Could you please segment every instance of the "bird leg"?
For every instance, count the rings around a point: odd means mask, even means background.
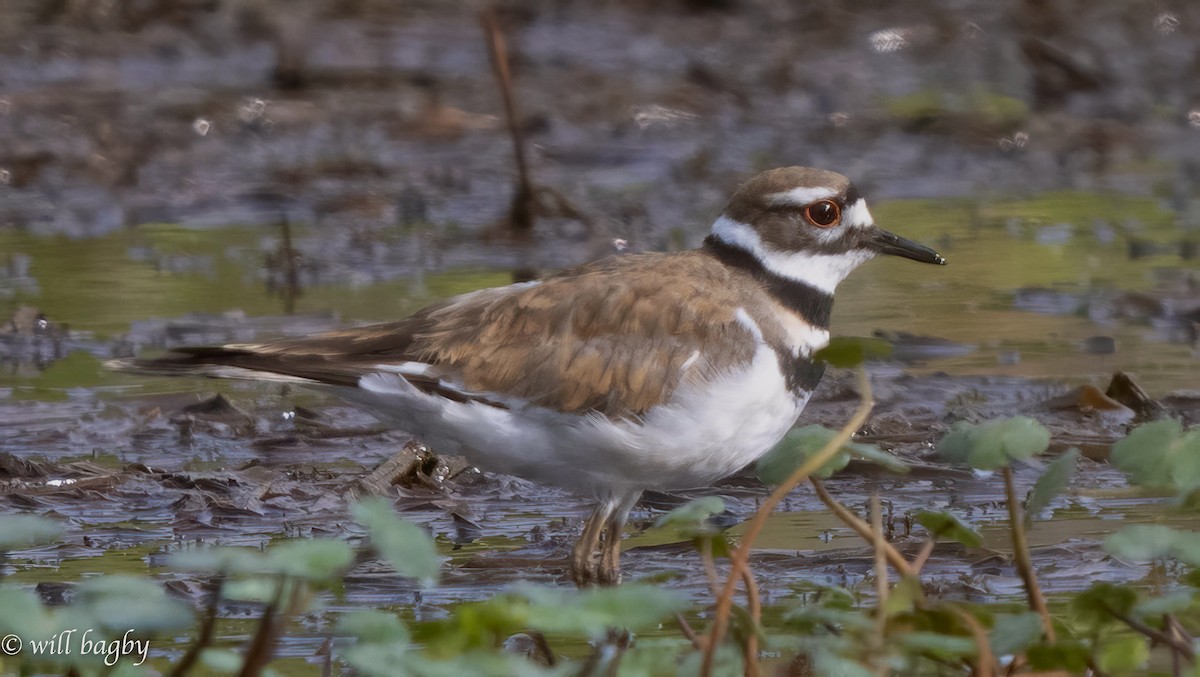
[[[599,583],[599,557],[600,543],[614,506],[607,502],[597,505],[585,523],[583,531],[572,551],[570,570],[572,579],[578,587],[588,587]]]
[[[603,541],[596,581],[601,585],[616,585],[620,583],[620,567],[621,539],[624,521],[617,522],[615,514],[606,524],[603,534]]]
[[[571,568],[572,579],[580,587],[595,585],[607,586],[620,584],[620,563],[622,531],[631,510],[641,495],[639,491],[610,499],[602,503],[595,508],[585,524],[584,530],[572,553]]]

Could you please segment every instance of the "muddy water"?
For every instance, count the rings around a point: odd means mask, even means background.
[[[402,315],[434,299],[511,280],[508,268],[426,268],[380,281],[309,278],[288,316],[263,264],[281,238],[274,227],[189,228],[148,225],[85,240],[0,232],[0,244],[22,268],[6,280],[14,300],[43,309],[53,325],[44,335],[13,336],[0,387],[0,452],[48,462],[44,476],[23,479],[34,490],[8,496],[8,508],[47,511],[73,520],[65,545],[15,555],[8,568],[14,581],[60,583],[96,572],[160,572],[164,554],[195,538],[232,545],[258,546],[283,535],[356,535],[342,526],[329,531],[330,520],[344,520],[345,500],[325,501],[404,445],[403,433],[375,432],[372,418],[320,395],[245,385],[132,377],[105,372],[99,362],[111,356],[181,344],[303,333]],[[880,407],[872,425],[911,441],[887,446],[919,459],[948,420],[966,414],[1034,413],[1063,433],[1112,439],[1120,430],[1079,415],[1045,412],[1036,404],[1080,381],[1103,384],[1114,369],[1128,370],[1155,395],[1194,385],[1195,355],[1165,315],[1129,317],[1105,310],[1130,291],[1165,299],[1185,262],[1172,248],[1173,224],[1145,199],[1050,194],[1016,202],[885,200],[873,207],[879,222],[941,248],[952,264],[940,269],[899,261],[872,261],[840,289],[834,333],[891,336],[902,360],[872,365]],[[370,564],[351,573],[344,598],[330,604],[325,616],[355,606],[392,607],[417,620],[442,617],[456,602],[484,598],[516,580],[563,581],[565,552],[586,509],[576,498],[514,479],[490,476],[437,489],[410,487],[399,504],[407,516],[431,526],[449,560],[446,578],[436,590],[418,590]],[[887,497],[899,545],[915,552],[920,538],[906,535],[905,517],[931,507],[952,509],[982,529],[987,541],[979,551],[940,547],[928,566],[928,581],[944,595],[979,600],[1020,596],[1020,582],[1009,562],[1000,483],[934,464],[903,479],[856,471],[830,481],[833,492],[859,510],[875,490]],[[1035,528],[1030,538],[1049,594],[1075,589],[1094,579],[1137,580],[1148,570],[1108,560],[1098,545],[1117,526],[1134,521],[1169,521],[1196,528],[1195,519],[1173,514],[1158,498],[1130,493],[1119,474],[1103,464],[1085,460],[1074,489]],[[873,565],[867,549],[801,488],[762,534],[756,563],[770,601],[801,580],[863,588]],[[656,515],[682,498],[658,497],[634,513],[625,559],[631,577],[665,576],[703,600],[707,586],[690,546],[651,528]],[[1110,214],[1151,215],[1138,234],[1164,243],[1161,252],[1131,260],[1126,244],[1105,238],[1087,206],[1103,198]],[[805,417],[835,427],[850,415],[844,375],[833,374]],[[753,482],[738,480],[711,490],[728,498],[733,537],[764,492]],[[179,412],[216,391],[226,394],[239,410],[229,417],[184,424]],[[321,425],[363,432],[330,439],[310,439],[294,418],[298,407],[314,412]],[[281,648],[283,656],[307,657],[322,640],[317,619]],[[300,249],[319,247],[321,233],[299,224],[292,235]],[[1096,355],[1087,342],[1095,336],[1112,337],[1115,351]],[[45,487],[47,478],[75,478],[87,488]],[[223,629],[229,643],[250,631],[232,619]],[[1036,466],[1017,474],[1023,486],[1033,482]],[[275,498],[260,499],[264,482]]]
[[[256,547],[289,536],[361,537],[346,515],[355,480],[409,442],[403,431],[380,431],[371,417],[319,394],[262,386],[120,376],[101,369],[102,359],[187,344],[300,334],[401,316],[437,299],[612,253],[619,237],[631,251],[695,246],[737,179],[759,168],[796,163],[829,166],[859,180],[881,225],[941,249],[949,267],[876,260],[856,273],[839,291],[834,334],[884,336],[895,343],[894,360],[870,365],[879,406],[864,435],[922,466],[900,479],[856,467],[829,482],[830,490],[857,510],[876,490],[887,499],[898,548],[920,547],[903,525],[915,510],[945,506],[983,529],[987,543],[975,552],[940,546],[928,567],[929,579],[944,595],[986,600],[1018,596],[1020,584],[1007,557],[999,481],[938,465],[929,447],[951,420],[1026,412],[1050,424],[1058,447],[1085,442],[1097,458],[1125,424],[1040,404],[1079,383],[1103,384],[1120,369],[1197,421],[1197,312],[1195,159],[1200,142],[1187,89],[1164,75],[1192,57],[1194,8],[1109,26],[1102,46],[1085,36],[1043,36],[1087,65],[1090,51],[1120,53],[1104,91],[1085,90],[1065,109],[1041,104],[1027,90],[1036,66],[1019,62],[1009,18],[996,3],[932,3],[929,26],[886,10],[843,13],[754,4],[724,15],[575,7],[509,18],[535,176],[591,217],[591,227],[563,218],[542,220],[530,244],[516,244],[490,229],[504,214],[512,180],[511,159],[475,17],[431,6],[412,15],[303,17],[296,35],[258,7],[131,27],[110,16],[27,11],[14,2],[0,49],[6,88],[0,97],[0,321],[0,381],[0,511],[36,511],[70,520],[65,542],[12,555],[3,572],[55,601],[81,576],[149,571],[198,602],[197,581],[163,570],[166,553],[203,542]],[[332,613],[363,606],[390,608],[417,622],[444,616],[456,603],[489,596],[516,579],[563,583],[566,554],[586,508],[576,499],[550,488],[467,470],[448,481],[416,479],[395,490],[404,515],[430,527],[449,561],[442,586],[420,591],[374,563],[357,567],[326,611],[304,619],[281,649],[299,669],[314,659]],[[1031,534],[1044,585],[1052,595],[1094,580],[1142,581],[1149,570],[1108,559],[1098,544],[1118,526],[1142,520],[1197,527],[1160,497],[1135,493],[1102,461],[1084,460],[1070,492],[1054,503]],[[869,552],[800,488],[764,532],[755,561],[770,604],[804,581],[860,587],[871,568]],[[655,517],[691,495],[650,496],[633,514],[624,558],[630,577],[653,577],[706,599],[707,584],[690,545],[652,528]],[[806,411],[806,420],[838,427],[855,406],[850,380],[835,371]],[[709,491],[727,497],[732,536],[765,493],[752,479],[734,478]],[[269,67],[295,36],[308,47],[305,87],[283,88]],[[233,609],[221,627],[223,641],[232,645],[250,634],[246,609]],[[283,262],[284,218],[296,253],[293,286]],[[1033,465],[1017,472],[1024,489],[1039,473]]]

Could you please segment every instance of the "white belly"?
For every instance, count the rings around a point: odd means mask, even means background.
[[[364,404],[441,453],[460,454],[484,468],[561,486],[584,494],[602,496],[647,489],[671,490],[704,486],[741,469],[772,448],[793,425],[808,399],[789,393],[773,350],[762,344],[748,368],[700,386],[684,383],[669,402],[651,409],[642,420],[611,420],[599,415],[570,415],[528,405],[504,409],[476,402],[461,403],[422,393],[397,374],[373,374],[363,378],[360,387],[345,395]]]

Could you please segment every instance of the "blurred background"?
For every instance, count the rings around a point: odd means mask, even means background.
[[[518,170],[479,4],[369,0],[9,0],[0,15],[0,311],[9,334],[69,325],[60,337],[99,357],[182,340],[217,340],[231,333],[257,333],[263,316],[310,316],[267,330],[308,331],[320,324],[396,318],[430,299],[620,252],[696,247],[731,190],[751,172],[795,163],[833,169],[857,180],[883,226],[941,247],[953,266],[943,270],[880,261],[857,274],[839,297],[835,332],[952,340],[956,347],[917,341],[916,358],[944,358],[939,369],[1080,379],[1128,368],[1166,389],[1185,386],[1195,364],[1200,158],[1200,10],[1193,3],[1056,1],[871,3],[681,0],[673,2],[510,2],[489,9],[495,32],[506,41],[517,132],[536,194],[532,230],[508,227]],[[0,386],[20,388],[69,348],[19,349],[7,341]],[[163,323],[194,312],[224,315],[214,318]]]
[[[871,431],[918,452],[955,417],[1010,415],[1083,383],[1104,387],[1114,371],[1125,370],[1153,396],[1200,413],[1197,331],[1200,313],[1200,4],[1187,0],[935,0],[924,2],[717,0],[474,3],[378,0],[6,0],[0,4],[0,488],[2,509],[66,515],[74,526],[62,545],[12,556],[14,581],[35,585],[52,602],[80,572],[147,570],[162,576],[162,555],[194,539],[254,546],[282,536],[347,533],[344,491],[408,439],[331,399],[298,392],[108,374],[102,360],[179,345],[303,333],[401,317],[432,300],[613,254],[697,247],[736,184],[759,169],[806,164],[842,172],[857,182],[881,226],[936,247],[951,261],[944,269],[884,259],[860,268],[839,290],[833,334],[883,337],[895,346],[891,361],[872,366],[881,405]],[[483,596],[560,552],[583,508],[571,497],[515,480],[466,474],[449,490],[423,465],[399,491],[398,506],[433,530],[455,567],[442,588],[423,597],[377,571],[355,573],[335,607],[416,601],[404,613],[434,619],[449,600]],[[1136,579],[1144,570],[1104,563],[1095,539],[1123,519],[1158,519],[1154,511],[1099,497],[1058,504],[1060,520],[1033,534],[1035,547],[1054,546],[1089,528],[1094,538],[1073,551],[1039,551],[1053,566],[1044,583],[1053,594],[1101,578]],[[883,489],[898,513],[939,503],[967,506],[972,519],[990,520],[997,486],[941,470]],[[830,549],[839,525],[793,501],[761,542],[779,552]],[[1067,415],[1047,404],[1057,440],[1105,449],[1133,414],[1107,418],[1069,398]],[[840,427],[855,403],[846,380],[833,373],[805,416]],[[632,576],[674,569],[692,550],[639,534]],[[833,556],[803,569],[781,554],[768,587],[806,576],[843,577],[863,562]],[[735,517],[752,511],[761,489],[735,482],[721,487]],[[1107,465],[1087,463],[1087,487],[1125,486]],[[1015,576],[980,569],[991,594],[1018,594]],[[283,652],[311,658],[322,637],[315,630]],[[853,475],[837,488],[863,497],[880,480]],[[172,591],[199,600],[196,581],[174,576]],[[693,570],[678,584],[704,590],[703,573]],[[955,582],[966,564],[951,559],[944,570]],[[515,148],[528,169],[521,183]]]

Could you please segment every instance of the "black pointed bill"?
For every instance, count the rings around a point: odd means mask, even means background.
[[[875,234],[871,236],[867,242],[867,246],[878,253],[899,256],[920,262],[941,265],[945,265],[946,261],[939,253],[928,247],[881,229],[876,229]]]

